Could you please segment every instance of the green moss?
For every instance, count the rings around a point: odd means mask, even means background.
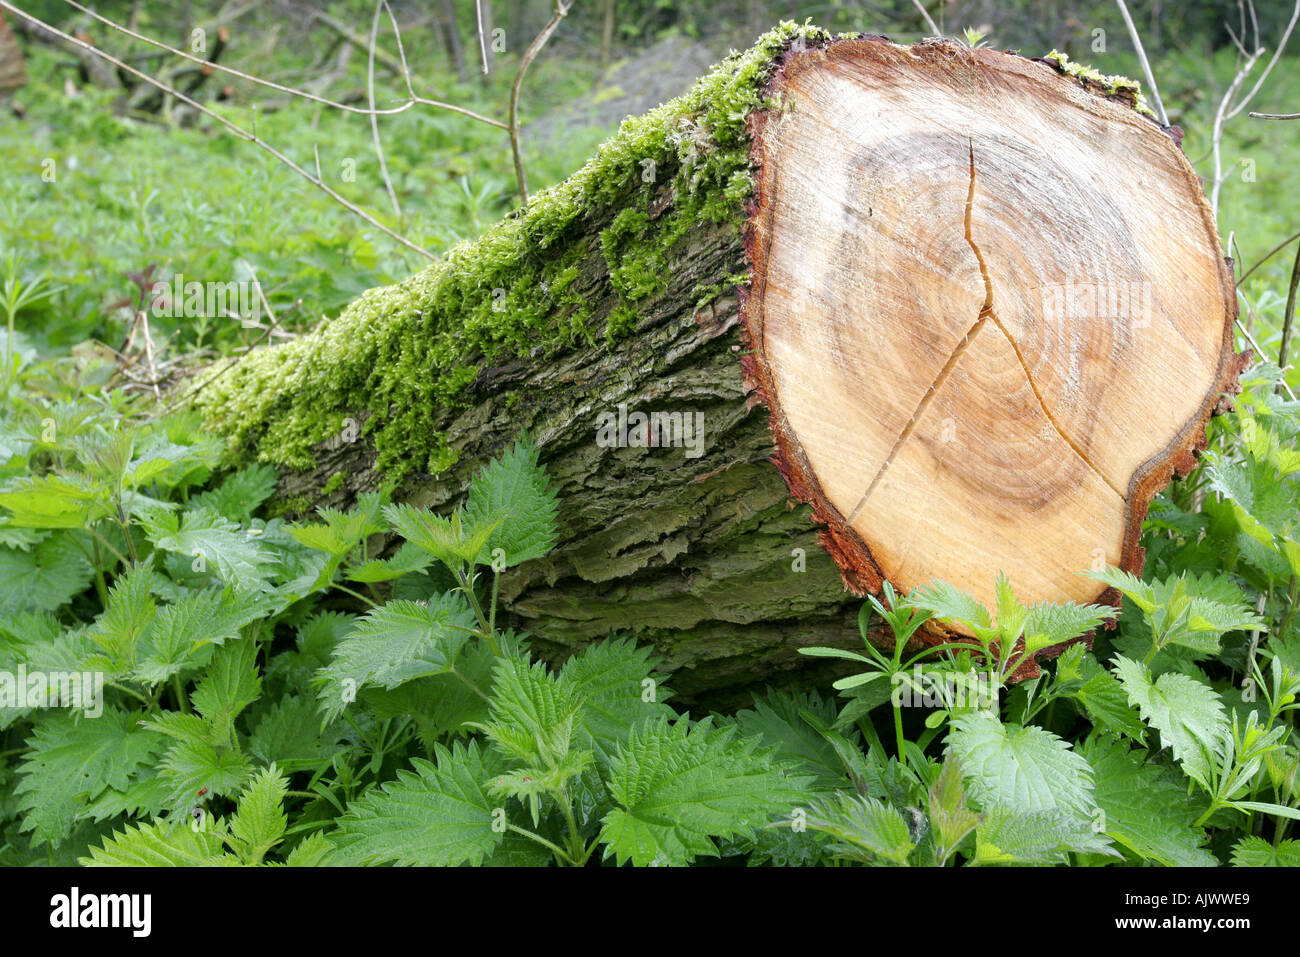
[[[1106,95],[1122,99],[1136,111],[1154,119],[1154,114],[1141,91],[1140,83],[1136,80],[1120,75],[1106,75],[1089,66],[1072,62],[1067,55],[1054,49],[1043,58],[1053,63],[1060,73],[1078,80],[1086,90],[1095,85]]]
[[[662,292],[668,252],[700,221],[741,224],[753,186],[745,118],[762,103],[762,90],[780,53],[797,38],[819,45],[830,36],[816,27],[784,23],[743,53],[732,54],[684,96],[639,117],[629,118],[582,169],[560,184],[537,194],[525,208],[400,284],[370,290],[311,335],[253,352],[191,399],[210,429],[227,437],[230,465],[252,458],[298,469],[313,465],[313,447],[334,435],[342,418],[366,414],[365,430],[378,450],[378,466],[392,483],[414,467],[436,474],[456,461],[444,437],[428,430],[430,408],[457,406],[483,366],[533,351],[595,341],[603,317],[605,337],[613,342],[635,326],[635,304]],[[589,250],[574,240],[591,222],[608,222],[600,241],[618,298],[608,315],[600,318],[574,289]],[[666,195],[671,205],[654,218],[644,210]]]
[[[322,488],[322,495],[328,495],[336,491],[342,486],[345,476],[343,472],[336,472],[331,475]]]

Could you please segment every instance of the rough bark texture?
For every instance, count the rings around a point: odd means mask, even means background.
[[[320,504],[346,505],[360,492],[386,487],[399,499],[442,510],[461,501],[476,470],[526,430],[535,438],[560,498],[560,542],[551,555],[503,575],[501,600],[509,622],[534,634],[534,646],[553,659],[612,632],[654,643],[682,700],[719,706],[738,703],[741,688],[807,667],[800,645],[857,645],[858,594],[877,585],[882,573],[864,540],[826,497],[781,408],[762,338],[767,185],[762,129],[799,106],[781,97],[787,69],[889,45],[878,40],[834,41],[818,30],[784,25],[746,54],[733,56],[685,97],[626,125],[586,168],[483,237],[403,285],[369,294],[316,335],[259,352],[195,398],[213,429],[229,436],[232,464],[255,456],[282,466],[281,507],[299,515]],[[1135,476],[1123,554],[1125,567],[1141,568],[1135,534],[1148,500],[1204,439],[1204,421],[1239,368],[1226,331],[1216,379],[1158,463]],[[683,447],[609,447],[597,441],[598,415],[626,411],[701,414],[705,432],[702,454],[692,458]],[[979,58],[1002,57],[1061,96],[1065,86],[1134,106],[1135,87],[1107,78],[1063,78],[1048,65],[981,51]],[[971,52],[923,44],[921,57],[950,56],[970,70]],[[1217,321],[1230,323],[1235,306],[1229,296]]]

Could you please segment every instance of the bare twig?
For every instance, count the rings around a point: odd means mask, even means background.
[[[1168,117],[1159,94],[1158,88],[1150,65],[1145,53],[1141,39],[1124,0],[1116,0],[1118,6],[1131,38],[1135,51],[1143,70],[1155,109],[1156,115],[1163,127],[1169,127]]]
[[[88,51],[125,71],[171,95],[221,124],[234,135],[259,147],[346,208],[404,246],[430,259],[436,258],[433,254],[386,226],[369,213],[354,204],[327,185],[322,178],[315,177],[270,144],[212,109],[120,60],[94,47],[90,44],[72,37],[42,22],[4,0],[0,0],[0,7],[27,21],[43,27],[66,40]]]
[[[1236,324],[1252,347],[1257,358],[1263,358],[1266,354],[1249,330],[1237,319]],[[1296,400],[1296,396],[1283,377],[1280,384],[1294,402]]]
[[[483,19],[482,0],[475,0],[476,23],[481,55],[482,71],[484,76],[489,75],[489,67]]]
[[[395,107],[383,109],[357,107],[329,99],[304,90],[290,87],[258,77],[219,63],[213,63],[129,29],[87,8],[75,0],[63,0],[67,4],[109,27],[134,39],[196,63],[255,84],[343,111],[358,114],[391,115],[403,113],[417,105],[446,110],[460,114],[503,130],[508,129],[508,124],[457,105],[419,96],[414,91],[409,69],[401,49],[400,32],[398,36],[399,56],[395,62],[407,88],[409,100]],[[34,18],[28,18],[44,28],[44,24]],[[0,6],[10,7],[7,2],[0,2]]]
[[[942,36],[942,32],[923,5],[921,0],[912,0],[914,5],[925,21],[933,36]]]
[[[1300,119],[1300,113],[1286,114],[1274,114],[1255,112],[1251,111],[1248,115],[1253,118],[1273,120],[1293,120]]]
[[[1284,311],[1281,340],[1278,355],[1278,365],[1283,371],[1284,377],[1287,364],[1289,349],[1293,331],[1298,289],[1300,285],[1300,248],[1298,248],[1291,275],[1288,295]]]
[[[375,53],[381,12],[388,7],[387,0],[377,0],[370,35],[367,81],[368,104],[371,110],[370,121],[374,146],[377,156],[381,176],[393,206],[395,215],[400,219],[402,214],[400,205],[389,174],[382,146],[377,117],[373,112],[375,105]],[[401,64],[403,74],[407,76],[404,60]]]
[[[522,202],[527,205],[529,198],[526,176],[522,159],[518,113],[518,103],[523,80],[528,68],[557,28],[575,0],[555,0],[554,12],[550,20],[533,41],[523,55],[512,86],[509,107],[509,130],[517,183]]]
[[[1278,244],[1247,270],[1237,282],[1238,287],[1257,269],[1283,248],[1298,239],[1300,239],[1300,232],[1297,232]]]

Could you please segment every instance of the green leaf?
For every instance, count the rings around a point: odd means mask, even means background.
[[[0,615],[6,616],[24,612],[54,611],[88,588],[94,575],[93,567],[68,533],[60,533],[42,542],[29,551],[0,548]]]
[[[230,835],[237,843],[240,858],[247,865],[258,865],[267,853],[283,839],[287,826],[287,818],[282,804],[288,789],[288,779],[273,764],[254,775],[239,796],[237,810],[229,822]]]
[[[1220,697],[1208,686],[1186,675],[1173,672],[1162,674],[1153,682],[1146,666],[1118,655],[1114,660],[1114,669],[1132,704],[1138,707],[1144,720],[1159,732],[1162,745],[1170,748],[1188,776],[1208,789],[1211,771],[1230,744],[1230,729]]]
[[[78,859],[81,865],[95,867],[179,867],[208,866],[226,863],[222,835],[218,832],[190,828],[185,823],[169,824],[166,820],[149,824],[127,826],[101,845],[90,850],[89,856]]]
[[[321,710],[328,719],[336,718],[363,687],[372,686],[390,689],[412,680],[449,671],[467,638],[467,631],[476,627],[475,616],[459,593],[448,593],[436,596],[426,603],[402,600],[390,602],[371,611],[337,645],[330,665],[320,672],[318,694]]]
[[[0,492],[0,507],[11,510],[6,523],[11,527],[23,527],[47,529],[64,529],[81,528],[111,513],[103,487],[88,487],[55,475],[38,476],[26,477],[8,489]]]
[[[1234,867],[1300,867],[1300,840],[1284,840],[1275,846],[1257,836],[1246,836],[1234,847],[1231,860]]]
[[[314,770],[327,764],[340,747],[338,732],[333,724],[321,730],[314,702],[308,698],[296,695],[285,695],[273,703],[263,714],[249,737],[248,750],[251,755],[267,764],[274,763],[288,773],[305,770]]]
[[[830,798],[820,798],[813,801],[807,813],[806,821],[808,828],[831,835],[835,840],[830,850],[839,857],[871,864],[882,862],[905,865],[914,846],[906,821],[898,811],[874,798],[841,792]]]
[[[1117,611],[1112,608],[1090,604],[1079,605],[1074,603],[1058,604],[1043,602],[1034,605],[1027,609],[1023,633],[1027,651],[1033,653],[1047,647],[1071,640],[1099,627],[1104,621],[1117,616]]]
[[[972,863],[982,865],[1006,864],[1041,865],[1065,863],[1067,852],[1114,855],[1114,851],[1102,836],[1081,825],[1076,817],[1059,808],[1029,811],[1006,807],[997,807],[984,814],[976,831],[975,854]]]
[[[27,742],[31,750],[24,756],[20,768],[21,778],[15,790],[23,819],[22,830],[31,831],[33,844],[59,844],[72,830],[87,804],[109,787],[125,791],[137,769],[153,763],[166,742],[159,734],[135,727],[135,715],[108,708],[99,718],[76,720],[60,712],[44,716]]]
[[[152,594],[155,578],[151,564],[143,564],[131,567],[118,577],[110,591],[107,607],[86,634],[109,656],[115,674],[121,674],[129,670],[136,657],[136,648],[141,636],[153,621],[156,613],[156,603]]]
[[[928,805],[936,846],[944,852],[945,859],[950,856],[979,823],[979,815],[967,806],[960,770],[955,761],[950,757],[945,760],[940,773],[928,792]]]
[[[219,796],[232,796],[242,787],[252,770],[246,756],[237,751],[204,742],[181,741],[173,745],[162,758],[161,774],[169,786],[168,806],[176,812],[186,812],[204,800]]]
[[[1103,830],[1114,840],[1142,859],[1163,865],[1188,867],[1217,866],[1217,859],[1204,848],[1205,832],[1194,824],[1202,809],[1190,804],[1185,784],[1172,769],[1148,762],[1145,750],[1130,751],[1121,741],[1093,738],[1081,745],[1080,750],[1093,769],[1096,801],[1103,814],[1101,819]]]
[[[754,709],[736,713],[736,721],[745,737],[759,736],[766,746],[775,748],[776,756],[799,766],[800,770],[815,775],[815,786],[820,788],[839,787],[850,784],[845,765],[835,747],[822,733],[802,716],[801,712],[807,711],[819,718],[822,727],[828,727],[836,722],[836,704],[814,692],[805,693],[770,690],[753,696]]]
[[[506,453],[493,461],[473,480],[465,510],[466,523],[471,528],[494,527],[479,561],[491,561],[490,553],[497,548],[504,550],[504,567],[512,567],[528,560],[542,557],[549,553],[556,541],[558,507],[556,494],[548,489],[549,480],[539,464],[539,453],[528,437],[524,437]]]
[[[631,639],[609,639],[590,646],[568,660],[560,671],[560,679],[582,702],[576,732],[579,745],[592,750],[602,764],[609,765],[620,741],[634,728],[655,719],[672,715],[672,711],[665,703],[673,694],[662,682],[662,676],[654,676],[650,648],[636,646]]]
[[[416,758],[413,771],[399,771],[397,779],[351,803],[331,837],[339,862],[357,864],[392,864],[422,866],[479,865],[502,841],[503,833],[493,827],[496,802],[487,795],[484,784],[500,768],[498,760],[481,751],[477,742],[471,740],[468,745],[457,742],[450,749],[436,744],[434,764]]]
[[[687,718],[671,724],[662,719],[632,732],[616,753],[607,784],[617,806],[604,816],[601,834],[608,855],[620,863],[686,865],[696,857],[718,853],[713,839],[748,834],[802,799],[812,778],[789,773],[785,765],[756,750],[756,740],[735,737],[735,727],[714,727],[708,718],[691,727]]]
[[[972,796],[985,808],[1000,805],[1032,811],[1066,807],[1086,817],[1095,805],[1092,795],[1092,772],[1086,761],[1071,749],[1069,744],[1045,729],[1035,726],[1004,725],[995,715],[980,710],[955,714],[947,741],[948,749],[957,759]]]
[[[206,508],[236,523],[247,522],[259,506],[274,493],[277,481],[276,469],[268,465],[252,465],[231,474],[218,487],[190,496],[188,504],[191,508]]]
[[[141,642],[140,653],[134,669],[134,677],[142,682],[155,683],[164,681],[191,668],[209,663],[212,646],[220,646],[239,637],[241,627],[259,614],[257,607],[215,588],[190,591],[180,597],[176,603],[161,607]]]
[[[249,535],[234,523],[208,508],[186,510],[179,518],[170,512],[141,517],[149,540],[159,549],[185,556],[199,572],[210,566],[225,584],[252,590],[261,588],[269,571],[270,558]]]
[[[234,719],[260,695],[261,679],[256,660],[257,646],[250,638],[223,646],[208,671],[196,686],[191,696],[192,703],[213,730],[214,740],[234,743]]]
[[[1137,713],[1129,703],[1127,695],[1122,684],[1093,657],[1089,655],[1081,659],[1080,672],[1083,681],[1071,694],[1079,703],[1095,725],[1114,734],[1127,736],[1137,743],[1142,743],[1145,729]]]

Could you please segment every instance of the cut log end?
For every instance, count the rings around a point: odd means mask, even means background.
[[[1204,447],[1206,422],[1244,366],[1231,347],[1236,293],[1200,183],[1173,137],[1127,106],[1092,94],[1044,64],[1009,54],[933,42],[905,47],[867,37],[789,53],[770,81],[771,109],[750,116],[757,190],[745,240],[754,275],[741,310],[749,348],[743,364],[747,385],[769,408],[778,466],[795,497],[810,504],[847,586],[858,594],[877,591],[885,579],[903,593],[937,578],[956,585],[993,607],[995,578],[1005,572],[1024,601],[1103,601],[1117,598],[1082,572],[1106,565],[1141,571],[1140,527],[1152,497]]]

